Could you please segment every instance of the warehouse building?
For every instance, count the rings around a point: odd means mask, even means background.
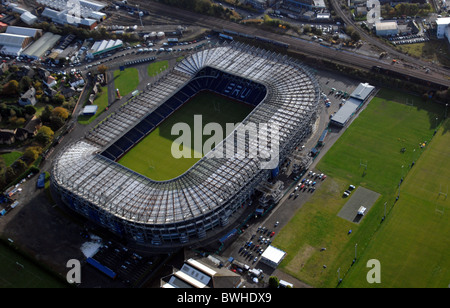
[[[379,36],[393,36],[398,34],[399,32],[399,30],[397,22],[393,21],[388,21],[390,22],[377,22],[375,23],[376,33]]]
[[[10,26],[6,29],[5,33],[12,34],[27,36],[31,37],[34,39],[38,39],[42,34],[42,30],[40,29],[31,28],[15,26]]]
[[[97,26],[97,21],[93,19],[77,17],[69,14],[69,10],[61,11],[57,11],[49,8],[45,8],[41,15],[43,17],[50,19],[52,22],[63,25],[68,24],[73,26],[86,28],[92,30]]]
[[[54,47],[56,43],[60,40],[61,36],[48,32],[46,32],[43,36],[30,46],[22,52],[23,55],[33,59],[39,59],[43,57],[46,51]]]
[[[443,18],[437,18],[436,21],[437,28],[436,35],[438,39],[444,39],[446,36],[448,40],[450,43],[450,17],[445,17]]]
[[[367,83],[360,83],[357,88],[353,91],[348,100],[346,100],[342,107],[332,116],[330,123],[335,125],[341,127],[345,126],[351,118],[361,107],[368,99],[373,92],[375,87]]]
[[[184,262],[183,266],[179,270],[175,269],[171,275],[162,278],[160,282],[161,288],[237,288],[241,283],[241,279],[240,275],[235,273],[224,267],[219,266],[221,261],[211,256],[199,259],[190,258]]]
[[[99,20],[106,18],[106,14],[99,12],[107,5],[99,2],[93,1],[78,0],[76,3],[77,16],[84,18],[93,18]],[[72,9],[73,5],[69,0],[37,0],[37,4],[38,3],[47,7],[61,12],[70,9]]]
[[[7,33],[0,33],[0,53],[6,55],[19,56],[26,47],[32,43],[33,39],[32,37],[24,35],[13,34]]]
[[[122,40],[116,39],[118,40],[108,40],[96,41],[93,45],[91,49],[87,52],[86,56],[90,58],[92,58],[101,54],[123,47],[123,43]]]
[[[38,18],[34,15],[28,11],[21,14],[20,19],[26,24],[30,26],[37,22]]]

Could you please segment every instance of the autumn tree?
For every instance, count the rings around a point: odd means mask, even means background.
[[[15,80],[11,80],[3,86],[2,94],[7,95],[17,95],[19,92],[19,82]]]
[[[44,146],[48,144],[52,139],[54,135],[54,131],[49,127],[44,125],[38,131],[35,137],[37,142]]]

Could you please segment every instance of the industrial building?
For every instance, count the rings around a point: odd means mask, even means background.
[[[324,0],[287,0],[283,2],[284,6],[287,7],[299,10],[300,9],[312,10],[326,8]]]
[[[186,260],[180,269],[174,269],[173,274],[162,278],[160,284],[161,288],[237,288],[241,283],[242,279],[240,275],[235,273],[224,267],[220,266],[221,262],[212,256],[210,256],[205,258],[199,259],[190,258]]]
[[[97,21],[93,19],[77,17],[70,14],[69,10],[61,11],[57,11],[49,8],[45,8],[40,16],[50,19],[52,22],[63,25],[67,24],[92,30],[97,26]]]
[[[101,54],[123,47],[123,42],[119,39],[115,40],[108,40],[96,41],[91,48],[87,51],[86,56],[92,58]]]
[[[75,8],[76,10],[75,14],[78,17],[90,19],[94,19],[98,21],[104,20],[107,15],[99,11],[106,7],[106,4],[95,1],[77,0],[76,4],[76,8],[73,7],[74,4],[69,0],[37,0],[36,2],[49,8],[62,12],[66,12],[70,15],[73,15]]]
[[[376,33],[379,36],[394,36],[398,34],[399,32],[399,30],[397,22],[393,21],[389,21],[387,22],[377,22],[375,23]]]
[[[319,85],[310,70],[302,63],[275,53],[238,43],[210,48],[196,52],[182,60],[156,83],[133,98],[82,138],[70,144],[55,157],[51,174],[51,190],[58,202],[134,245],[147,249],[171,250],[186,246],[195,247],[218,240],[220,234],[225,232],[242,218],[242,208],[249,204],[257,188],[266,181],[272,181],[274,167],[264,167],[267,158],[257,157],[251,158],[241,154],[225,159],[214,159],[214,149],[208,153],[181,176],[165,181],[155,181],[125,167],[116,162],[121,155],[137,143],[175,110],[179,108],[198,92],[206,89],[254,104],[254,110],[240,124],[265,123],[270,126],[277,125],[278,136],[272,136],[271,141],[279,144],[275,158],[275,164],[281,163],[311,134],[319,103],[320,93]],[[221,142],[231,144],[235,134],[231,134]]]
[[[36,16],[31,13],[27,11],[21,14],[20,19],[26,24],[30,26],[34,24],[38,20],[37,16]]]
[[[5,32],[5,33],[12,34],[27,36],[31,37],[34,39],[38,39],[42,34],[42,30],[40,29],[31,28],[14,26],[8,26]]]
[[[42,58],[47,50],[49,50],[54,47],[57,42],[61,39],[61,36],[50,32],[46,32],[46,33],[30,46],[23,51],[22,54],[23,55],[33,59],[38,59]]]
[[[442,18],[437,18],[436,21],[437,28],[436,31],[436,35],[438,39],[443,39],[446,37],[450,44],[450,17],[444,17]]]
[[[275,4],[276,0],[246,0],[245,3],[260,11],[263,11],[268,8],[273,6]]]
[[[361,107],[368,99],[373,92],[375,88],[367,83],[360,83],[356,89],[352,93],[339,110],[331,117],[331,121],[330,123],[341,127],[345,126],[351,118]]]
[[[25,35],[14,34],[4,33],[0,33],[0,54],[15,56],[19,56],[27,46],[28,46],[33,42],[33,38],[29,36]]]

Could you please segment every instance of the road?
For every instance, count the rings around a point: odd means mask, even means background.
[[[151,11],[156,14],[162,15],[171,16],[189,24],[206,27],[212,29],[227,29],[244,34],[263,37],[273,40],[289,44],[291,50],[329,60],[343,63],[365,69],[370,69],[374,66],[379,66],[386,69],[392,69],[392,64],[383,60],[376,59],[350,52],[341,51],[308,41],[267,31],[253,27],[243,25],[221,19],[192,12],[187,13],[187,11],[173,7],[154,2],[141,1],[141,8]],[[450,71],[443,69],[429,73],[405,66],[397,68],[409,76],[419,78],[443,85],[450,88]],[[417,59],[410,59],[403,57],[403,61],[416,68]]]

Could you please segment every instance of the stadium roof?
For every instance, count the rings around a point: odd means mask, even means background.
[[[188,224],[200,219],[207,219],[221,213],[227,220],[235,206],[242,204],[234,198],[246,187],[264,175],[267,170],[262,170],[260,158],[250,158],[239,154],[227,159],[211,159],[214,153],[210,152],[182,175],[171,180],[158,182],[143,176],[99,154],[103,150],[122,136],[156,108],[164,103],[201,70],[210,67],[265,85],[268,92],[262,101],[242,123],[261,123],[278,124],[280,153],[293,149],[291,138],[310,129],[311,117],[317,110],[320,91],[318,85],[313,76],[303,65],[273,52],[262,50],[239,44],[214,47],[196,52],[176,64],[175,68],[153,85],[131,100],[93,130],[89,131],[84,138],[69,145],[55,158],[52,173],[52,183],[62,191],[68,191],[124,223],[138,224],[154,228],[177,224]]]

